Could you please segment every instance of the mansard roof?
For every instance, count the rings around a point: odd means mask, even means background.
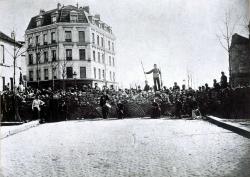
[[[70,12],[73,11],[77,12],[78,14],[78,23],[88,23],[87,12],[82,8],[78,8],[74,6],[70,5],[66,6],[61,7],[63,8],[58,9],[54,9],[49,11],[43,12],[36,16],[32,17],[27,28],[27,30],[32,29],[37,27],[37,25],[36,21],[38,17],[42,17],[42,21],[41,26],[46,26],[52,24],[52,15],[56,13],[58,13],[57,23],[58,22],[70,22]]]

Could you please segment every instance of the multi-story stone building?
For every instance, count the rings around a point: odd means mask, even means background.
[[[23,80],[23,75],[22,60],[24,59],[21,55],[15,59],[15,64],[14,61],[14,54],[15,52],[15,56],[18,56],[18,51],[22,50],[22,45],[21,43],[16,41],[12,38],[5,34],[0,31],[0,91],[3,91],[5,87],[7,87],[12,90],[19,85],[20,81],[22,82]],[[15,71],[14,73],[14,69],[15,67]]]
[[[232,87],[245,86],[250,86],[250,41],[248,38],[241,36],[237,34],[234,34],[232,38],[232,42],[231,44],[229,57],[230,69],[230,83]]]
[[[70,86],[76,85],[80,87],[85,84],[92,84],[97,83],[101,86],[104,85],[116,87],[116,74],[115,69],[116,65],[115,50],[115,37],[110,26],[109,26],[100,19],[100,15],[91,15],[88,6],[82,7],[74,6],[70,5],[66,6],[62,6],[58,3],[57,8],[48,11],[40,10],[40,13],[36,16],[32,17],[25,33],[26,41],[27,53],[26,57],[28,85],[34,86],[51,87],[62,87],[63,85]]]

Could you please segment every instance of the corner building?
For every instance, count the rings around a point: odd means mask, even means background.
[[[35,87],[40,87],[45,88],[49,87],[54,88],[58,88],[76,86],[80,88],[84,85],[98,83],[99,87],[105,85],[109,87],[113,85],[115,89],[117,87],[115,67],[116,67],[115,48],[115,37],[110,26],[109,26],[101,20],[100,15],[91,15],[88,6],[82,7],[74,6],[70,5],[66,6],[62,6],[58,4],[56,9],[48,11],[40,10],[39,15],[32,17],[25,33],[25,37],[27,52],[26,56],[27,72],[28,85]]]

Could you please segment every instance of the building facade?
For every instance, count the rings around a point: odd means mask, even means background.
[[[232,87],[245,86],[250,86],[250,43],[249,39],[244,37],[237,34],[234,34],[232,38],[232,42],[231,44],[229,57],[230,69],[230,83]]]
[[[0,91],[3,91],[7,86],[12,91],[14,87],[18,87],[18,86],[23,80],[23,75],[22,60],[25,59],[21,56],[20,56],[16,58],[15,67],[15,77],[14,74],[14,49],[15,51],[15,55],[22,48],[22,44],[18,42],[17,42],[12,38],[5,34],[0,31]]]
[[[28,85],[36,87],[68,87],[76,85],[80,87],[86,84],[91,84],[98,83],[100,87],[103,85],[116,87],[116,74],[115,41],[115,37],[110,26],[109,26],[100,19],[100,15],[91,15],[88,6],[84,7],[72,6],[61,6],[59,3],[55,9],[48,11],[40,10],[40,14],[32,18],[25,33],[27,52],[26,56],[27,72]]]

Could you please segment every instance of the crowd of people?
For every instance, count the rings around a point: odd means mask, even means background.
[[[125,118],[123,117],[150,116],[155,119],[163,115],[177,118],[188,117],[195,117],[208,114],[216,114],[223,117],[230,118],[230,116],[239,116],[243,109],[244,115],[247,111],[248,102],[244,102],[244,100],[250,100],[246,98],[249,92],[249,88],[239,88],[233,89],[229,87],[226,75],[222,72],[221,80],[219,83],[215,80],[211,88],[206,84],[195,90],[190,87],[188,88],[184,85],[180,86],[175,82],[173,86],[169,88],[164,87],[160,88],[158,81],[155,82],[158,88],[150,87],[146,81],[144,88],[138,87],[136,88],[115,90],[113,87],[109,88],[104,87],[100,88],[97,83],[93,87],[86,85],[81,88],[69,88],[65,90],[39,89],[34,89],[29,87],[22,89],[18,89],[14,92],[8,89],[1,92],[1,109],[2,121],[26,121],[35,119],[39,119],[43,122],[48,122],[75,119],[101,117],[105,118],[110,117]]]

